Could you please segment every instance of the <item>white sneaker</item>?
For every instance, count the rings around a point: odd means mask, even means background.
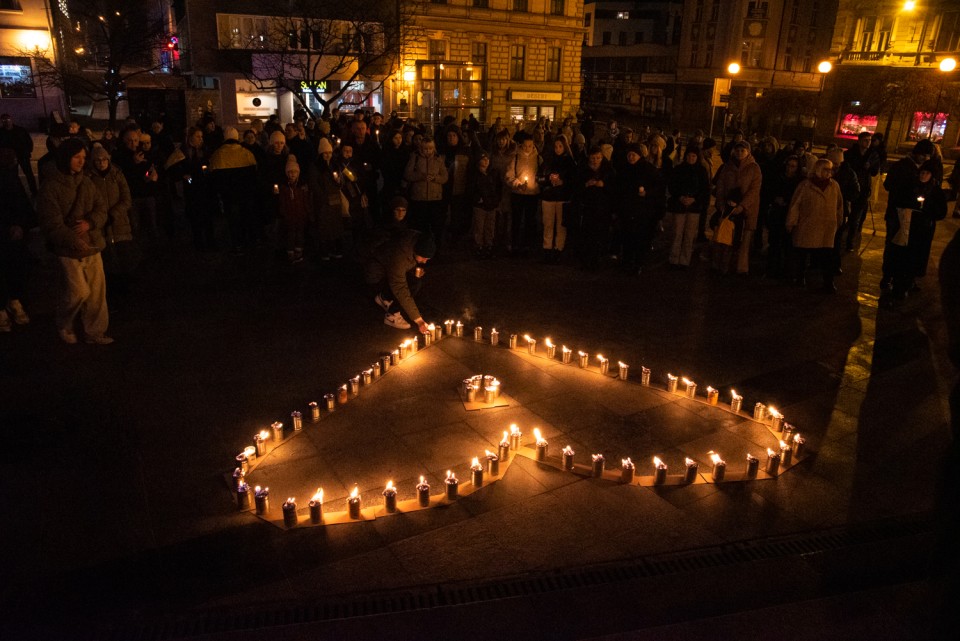
[[[385,301],[379,293],[375,297],[374,302],[379,306],[386,312],[389,308],[392,305],[393,301]]]
[[[6,310],[0,310],[0,332],[12,332],[11,322]]]
[[[408,329],[412,326],[408,322],[404,320],[400,312],[396,312],[392,314],[386,314],[384,318],[384,324],[399,329]]]
[[[16,299],[12,299],[8,303],[6,310],[12,318],[14,323],[21,325],[28,324],[31,320],[24,310],[20,301]]]
[[[66,344],[77,344],[77,337],[75,333],[68,330],[61,329],[57,331],[59,336]]]

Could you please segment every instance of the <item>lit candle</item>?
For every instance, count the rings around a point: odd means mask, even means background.
[[[455,330],[456,336],[462,338],[463,334],[463,325],[458,319],[455,326]]]
[[[250,509],[252,500],[249,486],[244,482],[237,486],[236,493],[238,510],[242,511]]]
[[[778,474],[781,458],[780,453],[768,448],[767,451],[768,456],[765,470],[767,474],[774,476]]]
[[[360,375],[356,375],[349,380],[349,392],[351,397],[357,397],[359,393],[360,385]]]
[[[562,361],[563,364],[570,364],[572,357],[572,350],[563,345],[561,349]]]
[[[394,349],[390,355],[390,366],[396,366],[399,362],[400,358],[399,349]]]
[[[806,441],[799,433],[794,435],[793,440],[793,447],[794,455],[799,459],[804,449]]]
[[[621,482],[625,484],[629,484],[633,482],[635,477],[635,466],[629,457],[622,460],[621,473]]]
[[[311,421],[315,423],[320,420],[320,412],[318,403],[312,400],[308,405],[311,415]]]
[[[246,446],[243,452],[248,462],[252,461],[256,458],[257,454],[257,450],[255,446]]]
[[[447,320],[443,322],[446,329],[445,335],[449,336],[453,335],[453,331],[454,321],[452,320]]]
[[[650,386],[651,378],[651,370],[645,366],[641,366],[641,386]]]
[[[517,342],[518,338],[516,334],[510,334],[509,337],[509,349],[516,349],[517,345]]]
[[[428,507],[430,500],[430,485],[426,482],[425,477],[421,475],[419,484],[416,486],[418,501],[418,505],[421,507]]]
[[[547,354],[547,358],[552,360],[555,359],[556,353],[556,345],[552,343],[551,338],[546,338],[544,342],[546,347]]]
[[[279,194],[279,186],[278,184],[274,184],[273,187],[273,192],[275,195]]]
[[[688,398],[695,398],[696,394],[697,384],[693,381],[685,377],[682,379],[685,386],[685,393]]]
[[[562,466],[563,470],[568,471],[573,471],[575,452],[570,445],[564,447],[562,451]]]
[[[547,454],[548,444],[547,440],[543,438],[542,434],[539,428],[534,428],[533,432],[536,440],[536,450],[535,461],[545,461]]]
[[[396,489],[393,485],[392,481],[388,481],[382,494],[384,499],[384,506],[386,513],[395,513],[397,509],[397,493]]]
[[[273,440],[278,443],[283,440],[283,423],[278,421],[271,424],[271,428],[272,432]]]
[[[731,396],[730,407],[732,412],[739,413],[742,406],[742,402],[743,396],[738,395],[736,391],[731,389]]]
[[[668,373],[667,376],[667,391],[673,393],[677,392],[678,382],[678,377],[672,374]]]
[[[688,484],[694,483],[697,477],[698,471],[698,463],[686,456],[685,461],[685,469],[684,482]]]
[[[467,402],[476,402],[476,396],[477,388],[468,378],[468,382],[465,386],[465,396]]]
[[[588,365],[588,354],[582,351],[583,350],[578,350],[578,363],[580,368],[586,368]]]
[[[765,419],[766,407],[763,403],[757,402],[754,407],[753,418],[756,422]]]
[[[328,411],[334,411],[335,407],[335,394],[329,393],[324,395],[324,400],[325,406]]]
[[[409,342],[405,341],[399,345],[398,350],[399,348],[399,359],[403,360],[409,356]]]
[[[471,462],[471,482],[474,487],[478,487],[482,486],[483,482],[484,468],[479,461],[478,457],[474,457]]]
[[[241,484],[245,482],[245,473],[243,469],[237,466],[232,474],[233,486],[235,491]]]
[[[494,392],[494,397],[495,399],[500,397],[501,389],[501,385],[498,379],[494,378],[488,386],[493,388]]]
[[[361,519],[361,495],[360,497],[358,486],[355,486],[348,499],[348,510],[349,518],[356,520]]]
[[[502,440],[499,442],[498,446],[499,450],[498,457],[505,462],[509,460],[510,456],[510,440],[507,431],[504,431]]]
[[[529,336],[525,334],[523,337],[527,346],[528,354],[533,355],[535,354],[537,341]]]
[[[491,404],[495,403],[497,395],[497,388],[493,385],[484,387],[484,402],[487,404]]]
[[[490,342],[492,346],[497,346],[499,341],[499,334],[495,328],[492,328],[490,336]]]
[[[494,453],[488,450],[485,450],[486,461],[487,465],[487,473],[492,477],[499,476],[499,457]]]
[[[713,468],[712,475],[715,482],[719,482],[723,481],[725,475],[726,463],[716,452],[710,452],[710,457],[713,464]]]
[[[459,482],[453,472],[448,469],[445,481],[446,493],[446,499],[450,501],[457,500],[458,498],[458,488]]]
[[[599,353],[596,357],[599,362],[599,369],[601,374],[604,375],[608,374],[609,368],[609,360]]]
[[[266,430],[262,430],[259,434],[255,435],[255,441],[256,453],[258,457],[266,456],[267,451],[267,441],[271,434]]]
[[[433,333],[432,326],[428,326],[428,331],[418,337],[423,340],[425,348],[430,346],[433,341]]]
[[[381,373],[382,369],[379,360],[372,364],[371,368],[373,380],[379,380]]]
[[[660,458],[655,456],[653,462],[655,470],[654,477],[654,485],[662,485],[666,480],[668,467]]]
[[[391,357],[388,353],[380,358],[381,364],[382,374],[386,374],[389,370],[391,365]]]
[[[746,478],[751,479],[756,478],[759,466],[759,458],[752,455],[749,452],[746,456],[747,463]]]
[[[364,386],[368,386],[368,385],[372,384],[373,378],[373,369],[367,369],[362,372],[363,378],[363,382]]]
[[[767,411],[771,417],[772,420],[771,424],[771,428],[773,431],[780,432],[783,430],[783,415],[775,408],[771,406]]]
[[[433,325],[433,339],[435,343],[441,340],[443,336],[443,328],[439,325]]]
[[[245,452],[240,452],[242,453],[237,454],[234,460],[237,468],[241,470],[244,474],[249,471],[249,458]],[[255,448],[254,450],[254,456],[255,454]]]
[[[413,338],[409,339],[410,346],[410,350],[409,355],[412,355],[417,353],[419,349],[419,343],[416,336]]]
[[[795,430],[795,426],[785,421],[784,420],[782,427],[782,434],[781,438],[789,443],[792,441]]]
[[[312,524],[319,524],[322,522],[323,504],[323,492],[322,488],[318,488],[317,491],[311,499],[309,503],[310,520]]]
[[[338,390],[338,402],[341,406],[348,402],[348,385],[343,383]]]
[[[298,521],[296,499],[293,497],[288,497],[286,501],[283,503],[282,508],[283,519],[285,527],[290,528],[295,527]]]
[[[710,405],[714,406],[718,406],[719,396],[719,391],[711,386],[706,387],[707,396],[707,400]]]
[[[479,342],[483,340],[482,330],[482,326],[476,326],[474,329],[474,340]]]
[[[295,432],[298,432],[302,430],[302,414],[298,411],[293,411],[291,414],[291,421]]]
[[[263,515],[269,510],[269,488],[257,486],[254,488],[255,510],[257,515]]]
[[[780,446],[781,460],[783,466],[789,466],[792,462],[792,457],[793,453],[790,444],[782,440],[779,443]]]
[[[522,434],[519,428],[516,424],[511,424],[509,430],[510,430],[510,434],[509,438],[510,442],[510,449],[516,452],[519,448]]]
[[[629,370],[629,365],[621,361],[618,361],[618,376],[619,380],[624,381],[628,380]]]
[[[605,459],[602,454],[592,454],[592,476],[596,478],[601,478],[604,470]]]

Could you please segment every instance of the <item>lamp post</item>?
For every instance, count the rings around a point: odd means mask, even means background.
[[[819,123],[819,115],[821,107],[821,102],[826,76],[832,69],[832,63],[826,60],[819,62],[817,70],[820,75],[819,84],[819,88],[817,96],[815,117],[814,120],[813,134],[811,138],[811,142],[813,144]]]
[[[936,104],[932,115],[928,138],[932,140],[937,117],[938,115],[946,75],[954,70],[957,65],[957,61],[953,58],[946,58],[939,63],[939,69],[942,74],[938,90]]]
[[[729,101],[724,109],[722,116],[720,149],[722,150],[725,146],[725,136],[726,132],[727,118],[729,111]],[[740,64],[736,62],[730,62],[727,67],[727,71],[731,76],[735,76],[740,72],[741,68]],[[732,97],[732,80],[731,83],[731,87],[730,91]]]

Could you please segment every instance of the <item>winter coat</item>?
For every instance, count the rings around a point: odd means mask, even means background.
[[[298,185],[291,186],[288,182],[279,186],[278,203],[278,212],[282,220],[289,225],[304,225],[311,216],[312,200],[309,192],[306,186]]]
[[[105,236],[109,242],[133,241],[132,229],[129,216],[129,212],[132,204],[131,194],[126,180],[119,168],[112,164],[104,175],[96,171],[90,172],[88,176],[100,192],[104,199],[108,215],[105,227]]]
[[[367,264],[367,282],[373,284],[385,279],[395,297],[396,301],[411,319],[417,319],[421,317],[408,283],[408,274],[415,269],[417,264],[414,249],[421,232],[413,230],[408,230],[400,233],[375,249],[375,254],[372,260]]]
[[[448,181],[448,173],[443,158],[436,155],[427,158],[420,153],[414,153],[411,157],[404,172],[404,179],[408,184],[408,192],[411,201],[439,201],[443,199],[443,185]]]
[[[522,149],[518,149],[511,162],[507,164],[507,169],[505,173],[505,182],[514,194],[527,195],[536,195],[540,193],[540,189],[536,179],[541,161],[539,154],[535,150],[529,154],[524,154]]]
[[[51,251],[59,257],[82,258],[99,253],[106,245],[103,231],[108,215],[105,201],[94,183],[84,173],[68,175],[58,171],[44,183],[39,192],[37,210],[40,225]],[[82,220],[89,224],[89,230],[79,238],[72,227]],[[78,239],[87,245],[82,246]]]
[[[849,217],[851,211],[852,203],[857,201],[860,195],[861,186],[854,170],[844,161],[836,170],[834,177],[840,188],[844,203],[843,216],[845,220]]]
[[[794,247],[811,249],[820,248],[833,248],[837,230],[842,223],[843,207],[843,199],[839,184],[832,178],[825,190],[821,190],[812,180],[808,179],[800,183],[792,198],[787,217],[786,226],[791,233]]]
[[[471,203],[473,207],[477,207],[486,211],[492,211],[498,208],[501,201],[502,187],[502,183],[498,177],[488,168],[487,173],[475,172],[471,192]]]
[[[710,192],[710,180],[705,165],[698,160],[695,164],[689,164],[684,160],[670,173],[669,188],[670,197],[667,204],[668,211],[675,212],[700,212],[709,204]],[[682,205],[678,199],[682,196],[695,198],[695,202],[687,206]]]
[[[559,157],[551,153],[546,157],[541,165],[537,180],[541,188],[542,200],[550,202],[567,202],[571,200],[577,173],[577,166],[569,150]],[[553,186],[550,180],[551,174],[558,174],[562,184]]]
[[[645,159],[641,159],[634,163],[627,163],[620,172],[616,174],[616,183],[615,187],[616,199],[615,207],[620,215],[627,220],[642,216],[647,219],[654,218],[658,220],[663,217],[666,207],[666,187],[660,171]],[[640,196],[639,189],[642,185],[644,189],[644,195]]]
[[[728,201],[735,192],[739,192],[739,197],[735,200],[743,209],[746,230],[756,230],[758,222],[762,179],[761,169],[752,156],[748,156],[738,163],[733,160],[724,163],[716,177],[716,200],[719,208]]]
[[[212,179],[225,203],[229,200],[249,204],[255,193],[257,174],[256,162],[254,156],[236,141],[227,139],[210,157],[210,162],[208,166]]]

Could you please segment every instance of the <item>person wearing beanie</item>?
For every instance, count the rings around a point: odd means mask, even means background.
[[[326,137],[321,137],[318,143],[318,153],[322,155],[322,154],[327,153],[333,153],[333,147],[330,142]]]
[[[77,344],[76,324],[79,319],[87,343],[104,345],[114,342],[106,333],[109,322],[109,314],[106,302],[106,285],[101,252],[105,247],[104,229],[108,219],[106,204],[99,190],[84,172],[87,154],[85,144],[79,139],[68,138],[56,149],[56,173],[43,183],[39,191],[37,211],[41,229],[51,250],[57,257],[61,275],[56,316],[56,322],[60,338],[67,344]]]
[[[368,285],[375,292],[374,301],[384,312],[384,325],[404,330],[412,327],[404,315],[416,325],[420,333],[426,333],[428,328],[414,299],[421,289],[425,263],[437,253],[437,244],[430,233],[414,230],[405,230],[376,247],[365,267],[365,278]]]
[[[502,199],[502,180],[491,170],[491,159],[489,154],[482,152],[478,157],[470,191],[473,216],[472,225],[472,232],[476,254],[478,258],[491,258],[493,254],[493,246],[495,235],[498,212]]]
[[[312,200],[307,185],[300,182],[301,170],[296,158],[292,154],[287,157],[285,168],[285,181],[278,194],[278,204],[277,208],[280,222],[279,237],[289,260],[293,265],[303,262],[303,250],[305,238],[305,228],[307,221],[311,216]]]
[[[94,146],[86,173],[100,192],[105,202],[108,216],[104,231],[106,246],[102,256],[109,286],[111,307],[118,298],[127,294],[132,273],[139,261],[139,253],[134,241],[129,215],[132,204],[132,198],[127,182],[119,168],[111,164],[111,155],[99,144]]]
[[[256,160],[252,153],[241,145],[237,138],[227,138],[225,133],[224,143],[211,154],[208,169],[213,183],[221,199],[228,223],[234,255],[241,255],[249,248],[253,246],[259,237],[256,214],[256,189],[257,171]]]

